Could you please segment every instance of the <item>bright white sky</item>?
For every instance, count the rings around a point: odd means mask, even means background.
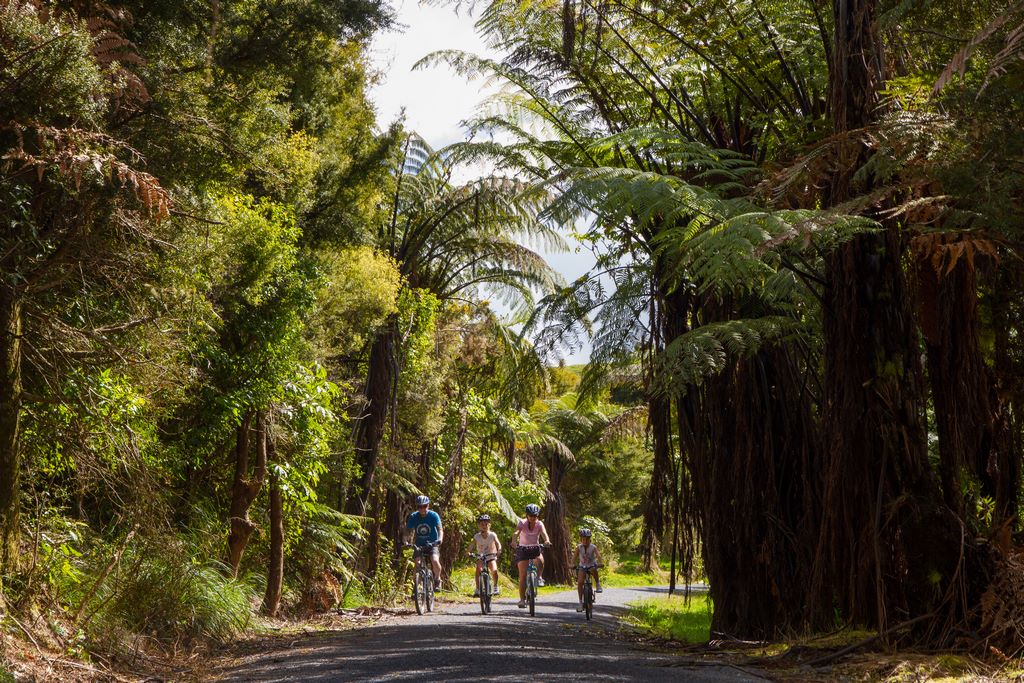
[[[383,129],[397,119],[404,107],[407,128],[415,131],[435,149],[465,139],[461,123],[473,114],[477,106],[487,95],[482,81],[468,82],[443,66],[413,71],[412,66],[427,54],[437,50],[455,49],[492,56],[474,30],[474,19],[463,12],[456,14],[451,8],[421,6],[414,0],[394,0],[400,28],[394,32],[380,34],[374,39],[371,49],[373,64],[380,73],[380,82],[369,92],[377,110],[379,127]],[[560,254],[544,254],[548,261],[569,282],[589,270],[595,259],[587,250]],[[585,362],[589,355],[589,347],[565,359],[569,363]]]

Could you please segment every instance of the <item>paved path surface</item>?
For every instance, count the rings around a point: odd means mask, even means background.
[[[542,595],[534,618],[506,597],[492,603],[492,614],[481,615],[478,603],[439,605],[435,614],[397,618],[358,630],[331,632],[262,654],[243,666],[226,672],[221,680],[237,682],[330,681],[573,681],[577,683],[597,681],[690,681],[712,683],[762,680],[725,666],[689,666],[672,654],[648,651],[611,637],[626,603],[668,592],[663,588],[647,587],[627,589],[606,589],[595,608],[594,620],[589,623],[575,611],[576,591]]]

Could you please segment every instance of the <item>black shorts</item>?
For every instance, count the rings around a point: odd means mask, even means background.
[[[542,546],[537,545],[531,546],[521,546],[516,547],[516,562],[525,561],[538,558],[542,552]]]

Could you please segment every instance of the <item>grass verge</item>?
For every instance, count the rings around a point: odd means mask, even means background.
[[[675,641],[689,643],[703,643],[709,640],[713,606],[707,594],[692,594],[688,601],[682,596],[661,597],[649,599],[629,604],[627,613],[624,619],[627,623],[650,635]]]

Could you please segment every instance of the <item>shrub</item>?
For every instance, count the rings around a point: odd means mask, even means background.
[[[115,572],[104,579],[103,574],[111,554],[96,552],[83,569],[75,609],[81,609],[80,600],[87,600],[79,625],[91,636],[102,637],[122,631],[152,635],[160,639],[205,638],[223,642],[236,636],[248,627],[262,591],[261,587],[249,581],[231,578],[225,566],[215,562],[203,563],[190,559],[178,539],[167,541],[141,541],[127,547]]]

